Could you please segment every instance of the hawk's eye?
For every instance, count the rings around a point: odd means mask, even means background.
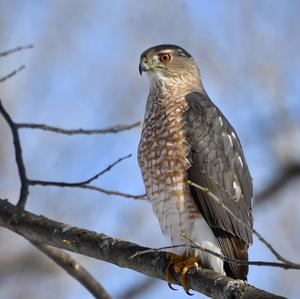
[[[169,62],[171,60],[171,56],[168,54],[163,54],[159,56],[159,60],[164,63]]]

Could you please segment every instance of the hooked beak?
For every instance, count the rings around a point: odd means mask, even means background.
[[[144,56],[140,62],[139,67],[139,72],[141,76],[142,74],[142,73],[150,70],[149,63],[149,62]]]

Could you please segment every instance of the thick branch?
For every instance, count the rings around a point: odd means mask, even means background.
[[[148,249],[135,244],[112,238],[103,234],[98,234],[94,232],[77,228],[51,220],[42,216],[38,216],[28,212],[18,210],[15,206],[4,200],[0,200],[0,225],[18,233],[33,241],[46,244],[78,253],[108,262],[137,271],[149,276],[165,280],[165,275],[164,271],[168,261],[165,252],[152,252],[130,259],[136,252]],[[215,298],[266,298],[283,298],[258,289],[243,282],[238,280],[234,280],[207,269],[202,269],[189,273],[189,282],[191,288],[208,296]],[[174,274],[174,278],[177,284],[180,284],[180,278],[178,274]]]
[[[96,281],[92,275],[81,265],[75,260],[67,253],[60,249],[47,245],[41,244],[30,240],[31,243],[46,255],[57,264],[60,266],[68,273],[82,284],[90,293],[94,295],[95,298],[100,299],[111,299],[110,295],[106,291],[101,285],[100,283]]]
[[[89,130],[85,129],[66,129],[57,127],[49,126],[44,124],[24,123],[16,123],[17,128],[22,129],[35,129],[47,131],[55,133],[63,134],[68,135],[84,135],[101,134],[116,133],[134,128],[139,127],[141,123],[137,122],[132,124],[126,125],[118,125],[104,129],[93,129]]]

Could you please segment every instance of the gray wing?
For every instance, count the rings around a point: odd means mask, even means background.
[[[207,187],[209,191],[222,200],[225,205],[242,221],[252,227],[252,202],[253,192],[252,181],[239,139],[234,129],[225,117],[209,98],[205,92],[192,92],[185,97],[190,107],[185,116],[186,126],[186,137],[187,141],[191,146],[190,160],[191,166],[188,171],[189,180],[201,186]],[[252,243],[252,231],[241,224],[213,200],[209,194],[204,192],[197,188],[191,187],[193,197],[203,216],[212,229],[220,244],[222,250],[225,255],[232,258],[247,260],[247,250],[250,243]],[[231,264],[229,265],[231,276],[244,279],[247,275],[248,267]]]

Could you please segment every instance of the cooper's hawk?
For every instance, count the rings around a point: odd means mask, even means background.
[[[162,231],[169,236],[174,244],[191,244],[183,237],[183,233],[204,247],[230,258],[247,261],[248,257],[247,249],[252,242],[252,200],[253,192],[252,181],[239,139],[234,129],[222,113],[209,98],[203,87],[197,65],[192,56],[183,49],[174,45],[160,45],[148,49],[142,53],[139,68],[140,73],[147,72],[150,79],[150,92],[148,97],[142,133],[138,151],[138,158],[146,189],[147,195],[151,202],[155,213],[159,220]],[[197,250],[191,250],[184,248],[180,254],[187,259],[187,265],[193,256],[192,262],[198,261],[201,266],[210,268],[217,272],[236,278],[246,280],[249,266],[223,262],[220,258]],[[212,198],[212,194],[222,202],[239,219],[247,225],[243,225]],[[172,259],[175,263],[174,270],[182,271],[182,267],[176,268],[176,263],[183,265],[182,259]],[[182,282],[186,291],[186,274],[187,267],[182,273]],[[202,188],[192,187],[190,181]]]

